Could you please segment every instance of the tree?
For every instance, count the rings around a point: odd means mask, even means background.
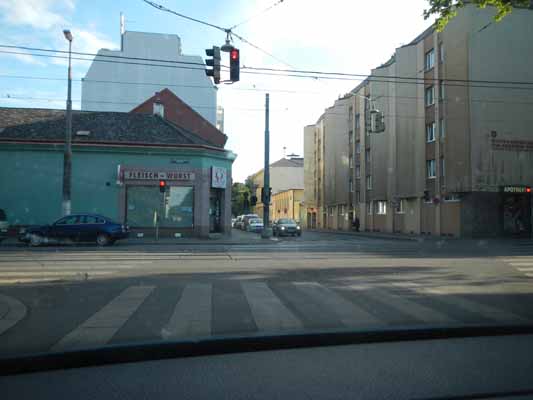
[[[250,203],[249,205],[250,193],[249,188],[244,184],[236,182],[232,186],[232,215],[237,216],[249,212]]]
[[[429,0],[430,9],[424,10],[424,16],[426,19],[433,15],[437,15],[436,26],[438,31],[442,31],[450,20],[457,15],[457,11],[469,3],[475,4],[480,8],[484,8],[488,6],[492,6],[496,8],[496,14],[494,18],[495,21],[499,21],[512,12],[513,8],[520,7],[528,7],[530,3],[530,0]]]

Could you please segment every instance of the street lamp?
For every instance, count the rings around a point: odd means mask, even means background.
[[[71,89],[72,80],[71,67],[71,50],[73,37],[70,30],[62,30],[65,37],[69,42],[68,74],[68,89],[66,107],[66,134],[64,154],[63,179],[62,198],[62,215],[68,215],[71,213],[71,170],[72,148],[71,144],[72,138],[72,112]]]

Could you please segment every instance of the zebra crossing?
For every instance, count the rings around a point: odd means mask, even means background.
[[[226,292],[223,298],[216,294],[215,288],[221,282],[187,282],[171,288],[179,293],[170,313],[164,316],[165,322],[159,327],[151,327],[151,332],[159,332],[156,336],[145,336],[146,341],[192,339],[221,335],[219,324],[225,319],[243,322],[232,327],[232,334],[251,334],[244,321],[251,320],[255,328],[255,334],[288,333],[297,333],[312,329],[379,329],[397,325],[438,326],[477,324],[490,322],[496,324],[521,324],[533,322],[533,315],[523,315],[507,308],[502,308],[458,295],[450,295],[406,283],[390,285],[379,285],[367,282],[360,284],[347,282],[335,284],[315,281],[239,281],[232,290],[239,291],[243,298]],[[101,308],[92,312],[83,322],[69,332],[64,332],[49,350],[60,351],[102,346],[108,344],[127,343],[128,332],[124,328],[134,315],[138,321],[143,319],[142,307],[149,297],[157,294],[158,285],[138,284],[126,287]],[[225,302],[225,311],[231,308],[236,311],[223,315],[215,313],[217,302]],[[244,307],[237,307],[236,301],[244,301]],[[116,337],[123,338],[117,343]]]
[[[512,257],[504,258],[501,260],[513,268],[522,276],[528,278],[533,278],[533,256],[516,256]]]

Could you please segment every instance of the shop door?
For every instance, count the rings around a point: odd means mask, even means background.
[[[503,208],[502,212],[503,216],[503,229],[504,235],[512,237],[531,237],[531,205],[530,194],[507,194],[507,193],[503,195]]]
[[[210,194],[209,212],[210,228],[210,233],[220,233],[222,230],[222,226],[221,222],[222,216],[221,202],[222,192],[220,189],[211,189]]]

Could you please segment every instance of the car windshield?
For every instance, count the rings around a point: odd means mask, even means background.
[[[163,1],[0,0],[0,358],[121,346],[332,332],[359,332],[524,325],[533,324],[533,9],[522,1],[280,1]]]
[[[281,224],[295,224],[296,222],[294,220],[290,219],[282,219],[278,220],[278,223]]]

